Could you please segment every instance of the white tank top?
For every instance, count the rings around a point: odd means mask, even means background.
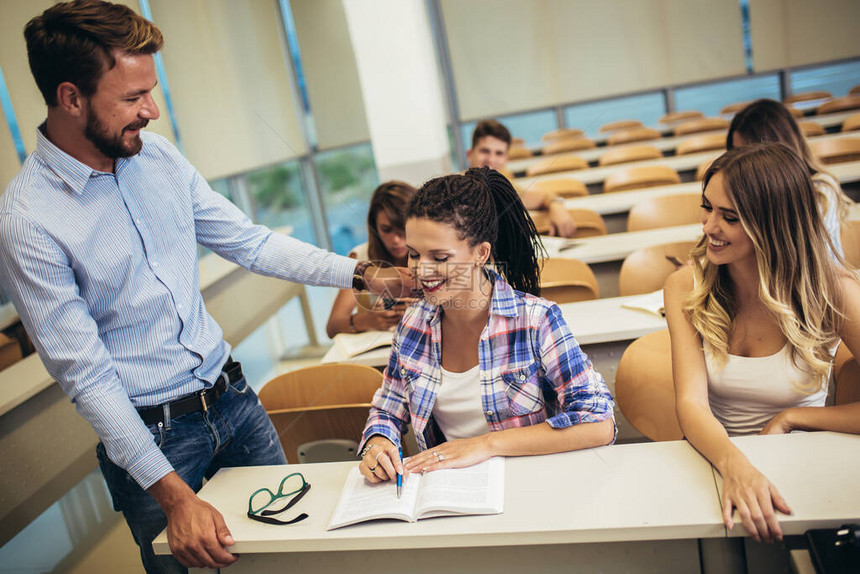
[[[718,368],[710,347],[705,341],[704,352],[708,377],[709,404],[713,413],[731,436],[758,433],[775,415],[789,407],[824,406],[827,394],[827,384],[829,376],[819,390],[810,394],[801,389],[801,385],[809,384],[814,376],[798,368],[791,359],[790,346],[787,344],[775,354],[764,357],[748,357],[729,355],[722,368]]]
[[[441,369],[441,378],[439,388],[433,410],[433,415],[440,429],[447,439],[470,438],[486,434],[490,431],[482,406],[482,395],[480,379],[480,365],[461,373],[451,372],[445,369]]]

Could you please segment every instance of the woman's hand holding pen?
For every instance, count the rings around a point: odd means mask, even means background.
[[[407,458],[404,465],[407,472],[421,472],[452,468],[461,468],[468,467],[488,459],[494,456],[490,443],[493,433],[489,433],[473,438],[452,440]]]
[[[369,482],[376,483],[395,479],[398,472],[407,475],[408,471],[399,457],[398,447],[386,438],[377,435],[368,440],[366,453],[359,465],[360,472]]]

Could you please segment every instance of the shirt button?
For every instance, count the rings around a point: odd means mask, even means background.
[[[405,377],[406,372],[405,368],[401,367],[400,370],[401,375],[404,375]]]
[[[182,310],[182,306],[181,304],[177,304],[177,310]]]
[[[526,380],[526,378],[525,374],[521,374],[520,376],[520,380]]]
[[[157,261],[153,261],[152,264],[153,267],[158,267],[158,263]]]
[[[139,225],[141,222],[139,218],[136,218],[135,221],[135,223]]]
[[[487,416],[491,416],[495,413],[493,411],[489,410],[485,412]]]

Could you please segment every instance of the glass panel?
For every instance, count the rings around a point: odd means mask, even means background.
[[[366,216],[370,198],[379,181],[372,150],[370,143],[356,145],[316,154],[315,160],[333,251],[345,256],[354,246],[367,241]]]
[[[307,203],[298,160],[292,160],[246,173],[244,177],[251,203],[252,219],[256,222],[271,228],[292,227],[291,236],[313,244],[316,243],[312,220]],[[236,198],[237,204],[241,205],[241,198]]]
[[[594,137],[600,134],[600,127],[606,123],[622,120],[640,120],[647,126],[656,126],[659,120],[665,113],[665,100],[661,91],[650,93],[574,105],[565,108],[565,119],[568,127],[584,130],[588,137]]]
[[[791,72],[790,80],[792,93],[799,93],[811,91],[824,90],[832,93],[834,97],[846,96],[851,88],[860,84],[860,60]]]
[[[513,137],[524,139],[527,147],[541,146],[541,138],[543,134],[558,128],[555,111],[551,109],[495,118],[507,127]],[[472,121],[460,125],[465,149],[471,148],[472,134],[477,121]]]
[[[674,90],[676,110],[698,110],[708,117],[718,117],[721,109],[727,105],[762,98],[781,100],[779,76],[775,74],[706,84]]]

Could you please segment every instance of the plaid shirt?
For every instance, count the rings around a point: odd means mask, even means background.
[[[575,424],[613,419],[613,400],[600,374],[596,372],[574,338],[557,305],[547,300],[517,291],[496,274],[489,272],[495,281],[488,322],[480,337],[479,350],[480,379],[482,388],[482,409],[491,431],[528,426],[546,421],[551,427],[561,429]],[[411,422],[420,450],[431,448],[446,440],[432,416],[441,378],[441,308],[422,301],[407,309],[398,327],[382,386],[375,394],[362,443],[377,433],[398,444],[407,424]]]

